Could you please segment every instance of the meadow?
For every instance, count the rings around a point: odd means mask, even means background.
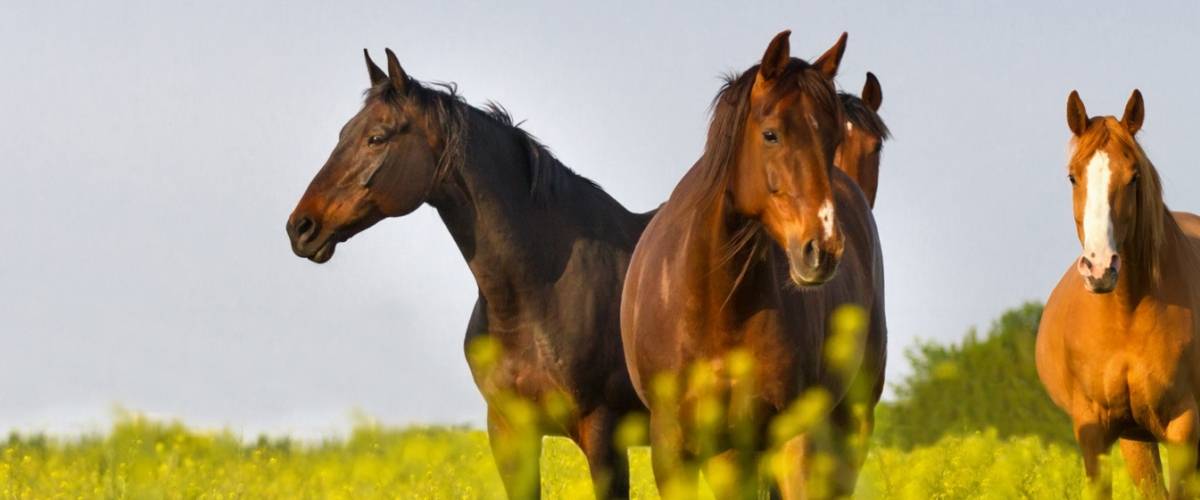
[[[486,434],[478,430],[449,427],[390,429],[362,423],[343,439],[306,444],[264,438],[249,444],[231,432],[205,432],[190,430],[182,425],[132,417],[117,423],[107,436],[61,441],[38,436],[10,436],[0,455],[0,497],[10,499],[81,498],[150,499],[200,498],[209,499],[260,498],[270,499],[503,498],[500,480],[488,451]],[[906,449],[878,446],[871,451],[857,486],[856,498],[930,499],[935,498],[1080,498],[1082,493],[1082,465],[1074,449],[1033,437],[1000,438],[994,430],[958,436],[948,436],[931,445]],[[541,463],[545,498],[591,498],[591,485],[583,456],[569,440],[548,437]],[[632,450],[633,498],[658,499],[651,474],[647,447]],[[1115,498],[1136,498],[1126,474],[1115,473]],[[1120,471],[1119,453],[1113,455],[1114,471]]]
[[[446,426],[393,428],[363,419],[348,434],[313,443],[266,437],[248,440],[234,432],[191,429],[182,423],[152,420],[126,413],[106,434],[74,437],[11,434],[0,446],[0,499],[80,498],[131,499],[242,499],[503,498],[503,490],[483,430]],[[1051,404],[1036,380],[1032,351],[1041,305],[1031,303],[1005,312],[984,335],[971,331],[957,344],[921,343],[908,351],[913,374],[893,383],[894,398],[876,408],[877,428],[854,496],[867,499],[1050,498],[1058,500],[1084,497],[1082,465],[1066,417]],[[547,437],[541,462],[544,498],[591,498],[591,484],[583,454],[567,439]],[[650,468],[648,448],[636,447],[631,450],[632,498],[658,499]],[[1115,499],[1137,497],[1117,453],[1111,453],[1109,465]]]

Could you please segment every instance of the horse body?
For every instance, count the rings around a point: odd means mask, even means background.
[[[662,373],[682,373],[699,359],[720,364],[733,349],[745,349],[758,364],[756,395],[760,405],[770,413],[780,412],[806,389],[821,385],[840,401],[849,386],[821,367],[830,313],[841,304],[859,304],[883,320],[883,273],[878,234],[866,200],[851,179],[841,172],[835,174],[835,202],[848,243],[838,273],[818,289],[799,288],[790,283],[786,256],[776,244],[760,240],[758,251],[746,249],[715,269],[706,264],[721,260],[738,228],[727,225],[728,210],[720,204],[703,213],[693,213],[672,197],[650,223],[634,255],[635,264],[630,269],[625,292],[630,298],[622,330],[631,353],[629,369],[643,402],[650,402],[650,377]],[[884,363],[885,324],[874,320],[869,336],[871,363],[880,369]],[[687,174],[678,189],[688,190],[695,173]],[[873,379],[876,390],[882,390],[882,377]],[[663,344],[679,346],[670,350],[660,349]],[[656,262],[666,263],[661,267],[649,265]],[[780,377],[779,372],[797,375]],[[725,385],[737,383],[725,378]]]
[[[450,91],[426,87],[406,75],[389,49],[387,74],[366,57],[372,84],[364,107],[343,129],[338,147],[312,182],[287,223],[295,254],[320,263],[332,257],[335,246],[384,218],[404,215],[426,202],[437,210],[477,281],[478,298],[467,326],[465,346],[473,377],[488,406],[489,439],[508,494],[514,498],[538,498],[540,445],[544,434],[567,435],[579,444],[589,461],[599,496],[627,496],[629,471],[624,452],[613,445],[613,433],[621,417],[644,409],[628,378],[619,331],[619,306],[625,271],[637,240],[652,214],[632,214],[592,182],[569,170],[535,139],[513,124],[506,112],[494,105],[486,111],[470,107]]]
[[[1185,443],[1196,453],[1197,403],[1200,399],[1200,345],[1195,341],[1200,329],[1200,291],[1186,281],[1200,268],[1195,236],[1187,236],[1174,223],[1166,236],[1174,248],[1164,255],[1161,286],[1138,291],[1120,283],[1113,292],[1101,295],[1085,291],[1084,280],[1073,267],[1068,269],[1046,303],[1037,340],[1038,373],[1053,401],[1072,416],[1090,476],[1095,458],[1119,439],[1123,450],[1137,446],[1126,441],[1146,442]],[[1134,476],[1135,481],[1145,491],[1160,491],[1162,481],[1156,447],[1153,452],[1153,467]]]
[[[716,99],[705,154],[683,178],[642,235],[630,264],[622,298],[621,331],[633,384],[651,412],[652,460],[660,491],[670,491],[673,483],[690,490],[696,463],[735,449],[746,480],[756,476],[754,455],[768,448],[765,437],[772,419],[810,389],[822,389],[831,404],[825,411],[837,442],[850,435],[863,438],[871,432],[871,413],[882,388],[886,330],[883,311],[883,272],[877,230],[867,201],[859,187],[831,162],[845,124],[831,81],[846,38],[811,65],[788,56],[786,31],[773,39],[761,64],[730,80]],[[871,318],[864,338],[854,339],[846,371],[834,370],[825,360],[831,313],[844,303],[862,306]],[[804,496],[814,445],[812,436],[800,435],[789,440],[787,473],[778,479],[786,498]],[[849,495],[861,457],[840,448],[836,492]],[[715,401],[721,421],[714,426],[703,423]],[[753,489],[719,491],[717,496],[754,495]],[[712,430],[715,441],[698,435]],[[747,370],[738,359],[751,362]]]
[[[536,468],[542,434],[567,435],[581,445],[594,470],[614,476],[613,495],[626,495],[628,463],[614,454],[611,435],[621,416],[644,409],[634,393],[623,363],[618,320],[622,281],[632,250],[650,215],[630,213],[608,195],[588,183],[576,181],[562,187],[552,201],[534,200],[526,183],[481,165],[507,165],[496,152],[470,150],[450,195],[430,202],[438,211],[466,259],[479,287],[479,297],[466,332],[466,347],[481,338],[495,339],[501,350],[496,365],[472,366],[474,378],[489,407],[489,429],[496,447],[521,448],[506,476],[524,476],[527,484],[537,477],[520,469]],[[502,409],[506,398],[515,397],[542,410],[565,394],[570,408],[568,418],[540,413],[536,416],[534,442],[519,444],[505,443],[505,434],[516,433]],[[532,497],[537,489],[528,484],[510,487],[510,492],[529,491]],[[477,126],[488,126],[486,118],[480,118]]]
[[[650,216],[631,213],[598,188],[581,181],[571,182],[550,201],[534,199],[525,180],[495,169],[497,165],[519,164],[524,153],[517,148],[507,152],[483,150],[499,146],[491,144],[467,152],[465,163],[444,196],[431,199],[466,260],[479,288],[479,297],[467,330],[467,342],[486,334],[500,342],[504,354],[498,370],[489,374],[476,373],[481,389],[493,386],[538,401],[550,387],[567,392],[583,413],[612,401],[627,404],[632,393],[620,370],[613,370],[611,364],[620,354],[617,310],[623,274],[637,238]],[[476,127],[496,126],[482,117],[472,120]],[[593,389],[610,388],[607,393]]]
[[[1145,496],[1158,497],[1164,495],[1158,441],[1181,451],[1171,450],[1172,496],[1183,496],[1183,482],[1193,475],[1200,442],[1200,343],[1196,342],[1200,321],[1200,217],[1188,213],[1168,211],[1162,201],[1157,173],[1133,138],[1141,123],[1141,94],[1135,91],[1121,123],[1111,116],[1088,119],[1076,94],[1072,94],[1068,115],[1076,135],[1071,178],[1076,185],[1076,213],[1082,241],[1091,241],[1087,207],[1096,207],[1093,197],[1104,196],[1106,209],[1099,212],[1109,220],[1109,240],[1116,250],[1111,267],[1097,269],[1102,257],[1086,242],[1084,255],[1066,271],[1046,303],[1037,337],[1037,364],[1039,375],[1053,401],[1071,415],[1088,476],[1105,495],[1110,485],[1099,484],[1099,457],[1118,439],[1135,483]],[[1112,182],[1095,184],[1091,178],[1101,173]],[[1103,169],[1093,168],[1093,157],[1104,157]]]

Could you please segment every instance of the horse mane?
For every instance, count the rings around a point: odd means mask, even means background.
[[[1100,118],[1103,122],[1100,127],[1091,127],[1084,136],[1073,139],[1074,149],[1071,162],[1086,161],[1085,155],[1090,155],[1114,141],[1123,149],[1133,154],[1138,177],[1136,197],[1136,213],[1129,241],[1123,251],[1127,251],[1130,261],[1141,267],[1135,275],[1150,285],[1156,285],[1161,278],[1160,265],[1162,247],[1165,243],[1166,224],[1173,220],[1162,196],[1161,178],[1153,164],[1135,138],[1118,121]]]
[[[879,115],[865,104],[859,96],[844,92],[839,92],[838,94],[847,120],[855,126],[883,139],[891,138],[890,130]]]
[[[445,145],[436,170],[434,184],[438,183],[453,171],[464,166],[469,137],[468,126],[471,111],[475,111],[505,129],[514,133],[526,151],[526,164],[530,181],[530,192],[536,200],[546,200],[576,183],[581,183],[589,187],[600,188],[595,182],[580,175],[561,163],[544,144],[514,121],[506,109],[498,103],[489,100],[482,109],[471,106],[458,93],[456,84],[444,82],[424,83],[409,77],[409,91],[401,97],[389,81],[384,81],[367,89],[366,100],[379,99],[394,105],[399,103],[399,99],[414,99],[422,109],[430,110],[441,127]]]
[[[685,205],[693,207],[709,203],[721,196],[725,191],[742,136],[744,124],[750,110],[751,93],[759,68],[757,64],[738,75],[731,73],[724,76],[724,83],[710,106],[711,117],[704,152],[695,167],[701,183],[701,188],[683,194]],[[832,83],[816,71],[809,71],[811,65],[804,60],[792,58],[779,78],[778,82],[794,82],[797,88],[788,88],[784,85],[776,85],[763,104],[763,108],[769,108],[782,97],[783,92],[798,89],[816,101],[817,105],[836,108],[841,115],[841,107]]]
[[[547,199],[562,191],[574,182],[579,182],[594,188],[600,188],[595,182],[575,172],[564,164],[535,136],[521,127],[523,122],[515,122],[506,108],[494,101],[487,101],[484,106],[484,114],[501,125],[515,132],[526,150],[530,181],[530,189],[535,199]]]

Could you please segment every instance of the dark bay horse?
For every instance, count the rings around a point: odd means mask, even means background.
[[[882,257],[873,216],[861,189],[832,163],[846,128],[844,113],[832,81],[844,52],[846,35],[812,64],[790,57],[787,30],[773,38],[760,64],[729,80],[716,98],[704,154],[682,179],[642,236],[631,262],[622,299],[621,324],[627,361],[635,388],[651,410],[652,460],[659,489],[687,492],[697,464],[714,455],[733,455],[743,469],[756,463],[752,455],[764,450],[767,422],[784,413],[802,394],[825,394],[815,405],[837,443],[870,435],[873,409],[881,393],[886,355]],[[785,498],[800,498],[809,491],[807,479],[816,462],[817,435],[784,433],[783,473],[776,476]],[[830,316],[842,304],[856,304],[866,311],[867,332],[851,339],[843,370],[827,365],[823,354],[830,345]],[[862,456],[839,446],[835,451],[837,476],[831,496],[850,494]],[[696,438],[703,426],[717,431],[714,440]],[[741,485],[738,492],[721,496],[755,494]],[[704,422],[714,415],[725,419],[712,426]],[[744,421],[753,422],[749,433],[742,433]]]
[[[860,97],[840,91],[839,95],[846,117],[846,128],[842,141],[835,154],[834,164],[855,180],[864,193],[870,206],[874,207],[878,187],[879,173],[883,142],[890,137],[890,131],[878,114],[882,101],[882,93],[878,78],[869,71]]]
[[[1200,217],[1189,213],[1169,211],[1163,200],[1160,177],[1134,136],[1142,126],[1145,110],[1141,93],[1135,89],[1120,120],[1112,116],[1089,117],[1077,92],[1069,94],[1066,119],[1073,134],[1068,172],[1072,193],[1075,225],[1083,253],[1074,259],[1047,301],[1037,336],[1036,362],[1040,377],[1053,401],[1071,416],[1091,487],[1102,496],[1111,496],[1111,484],[1100,484],[1100,458],[1117,440],[1134,482],[1145,496],[1155,498],[1165,494],[1157,442],[1168,444],[1172,497],[1196,496],[1194,490],[1185,495],[1184,484],[1194,479],[1200,432],[1200,342]]]
[[[466,344],[474,378],[488,405],[488,435],[509,497],[538,498],[539,492],[538,462],[544,434],[567,435],[578,443],[588,459],[599,494],[627,495],[628,473],[624,450],[614,448],[613,429],[624,415],[645,410],[628,379],[619,332],[619,298],[630,255],[651,214],[632,214],[595,184],[568,169],[496,105],[485,111],[466,105],[450,87],[434,88],[409,77],[389,49],[387,73],[366,57],[371,86],[362,109],[344,125],[331,156],[313,180],[288,220],[287,231],[295,254],[321,264],[331,258],[337,245],[385,218],[406,215],[426,202],[437,210],[476,279],[479,297],[467,325]]]

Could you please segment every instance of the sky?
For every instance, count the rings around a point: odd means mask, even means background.
[[[1079,251],[1066,176],[1066,96],[1078,88],[1091,114],[1120,114],[1132,89],[1140,88],[1146,99],[1146,123],[1139,137],[1164,179],[1166,200],[1174,209],[1199,210],[1200,166],[1194,165],[1200,3],[1099,1],[783,2],[733,6],[728,2],[314,2],[46,2],[0,3],[0,230],[10,237],[0,251],[0,428],[72,432],[102,429],[118,407],[238,431],[319,435],[343,427],[359,413],[389,424],[483,422],[483,405],[463,361],[462,338],[476,295],[473,279],[435,211],[426,206],[405,218],[386,220],[339,247],[333,261],[319,266],[293,256],[284,231],[286,217],[336,142],[338,129],[359,109],[368,80],[360,50],[393,48],[409,74],[421,80],[454,81],[471,104],[498,100],[573,169],[596,181],[631,210],[657,207],[702,151],[709,102],[720,86],[719,75],[755,64],[773,35],[790,28],[793,56],[815,58],[845,30],[850,36],[838,83],[857,94],[869,69],[880,77],[884,97],[881,113],[896,137],[885,145],[876,211],[886,266],[890,382],[908,373],[903,351],[919,339],[950,342],[1025,300],[1043,300]]]

